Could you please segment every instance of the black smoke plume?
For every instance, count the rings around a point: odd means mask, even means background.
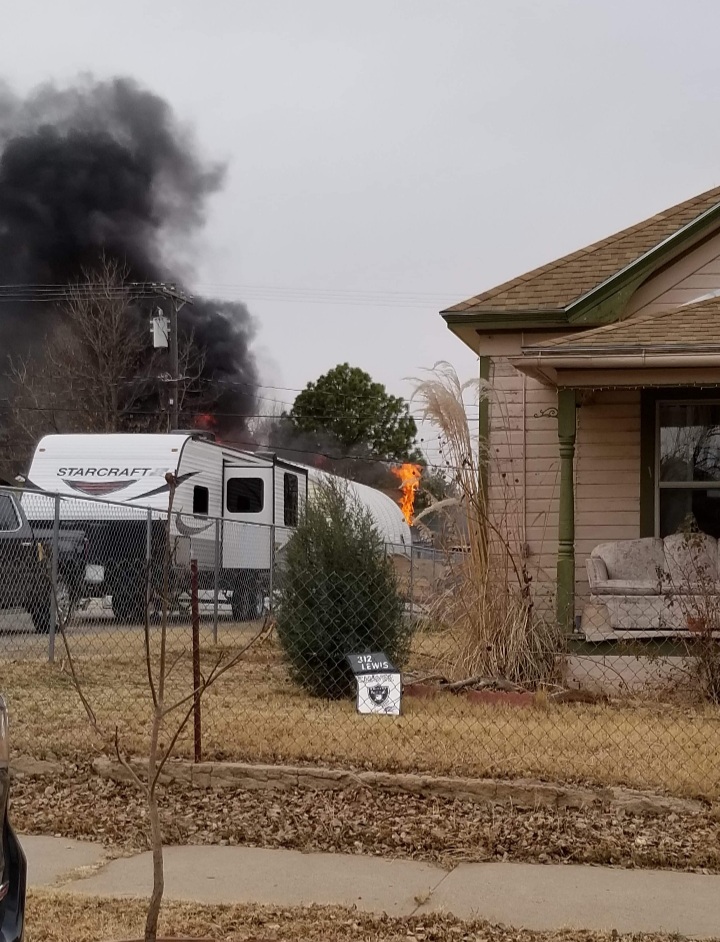
[[[185,283],[192,274],[178,259],[188,256],[205,220],[206,201],[222,187],[223,168],[201,160],[191,133],[180,124],[167,102],[125,78],[100,82],[87,77],[71,88],[44,86],[22,99],[0,88],[0,285],[62,285],[82,281],[82,270],[96,268],[103,254],[128,266],[130,281]],[[222,433],[244,429],[242,416],[254,411],[257,372],[250,345],[254,333],[252,320],[244,304],[197,298],[180,312],[180,331],[193,332],[194,341],[206,356],[201,384],[207,392],[205,409],[214,415],[214,426]],[[3,354],[38,352],[58,319],[58,310],[48,303],[0,302],[0,344]],[[147,326],[151,308],[149,301],[133,313]]]

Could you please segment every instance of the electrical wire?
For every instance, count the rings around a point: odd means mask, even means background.
[[[457,297],[459,292],[435,293],[407,291],[320,288],[316,287],[262,285],[244,283],[198,282],[195,287],[204,293],[220,292],[224,299],[273,301],[289,303],[310,303],[365,306],[419,307],[445,305],[449,298]],[[19,283],[0,286],[0,299],[20,301],[65,299],[70,291],[75,294],[90,294],[99,292],[105,296],[125,296],[129,293],[136,297],[155,297],[169,291],[178,291],[174,284],[146,282],[130,282],[116,287],[101,283],[83,282],[71,284],[53,283],[27,284]],[[238,296],[230,299],[229,294]]]

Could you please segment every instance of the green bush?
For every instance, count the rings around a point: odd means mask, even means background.
[[[307,505],[297,530],[286,547],[277,594],[277,631],[295,681],[315,696],[335,699],[353,695],[356,684],[344,657],[348,654],[384,651],[399,668],[406,658],[411,629],[408,620],[403,618],[404,604],[398,590],[394,568],[386,557],[382,540],[374,526],[369,512],[349,497],[342,484],[331,484],[320,489]]]

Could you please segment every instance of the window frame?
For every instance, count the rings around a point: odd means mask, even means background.
[[[683,406],[715,406],[720,407],[720,399],[716,391],[709,391],[713,395],[699,396],[688,395],[684,390],[681,396],[669,397],[658,390],[658,395],[654,402],[655,415],[654,436],[654,466],[653,470],[654,520],[654,536],[658,537],[660,533],[660,490],[706,490],[715,489],[720,490],[720,481],[662,481],[660,472],[661,460],[661,433],[660,414],[662,406],[666,405]]]
[[[283,521],[285,527],[297,527],[299,522],[299,497],[300,489],[298,476],[285,470],[283,480]],[[288,500],[288,484],[292,485],[289,490],[295,492],[291,494],[294,503],[289,505]],[[292,509],[291,520],[288,519],[288,509]]]
[[[209,516],[209,508],[210,504],[209,497],[210,496],[209,487],[199,484],[195,484],[193,487],[193,505],[192,512],[194,516],[203,517]],[[197,491],[205,491],[205,504],[206,508],[203,512],[195,509],[195,500]]]
[[[226,513],[243,515],[254,515],[261,514],[265,511],[266,497],[265,479],[261,477],[247,477],[233,477],[227,480],[225,486],[224,504]],[[231,485],[235,482],[241,482],[245,483],[251,481],[260,483],[260,506],[258,510],[234,510],[230,508],[229,503],[230,491]]]

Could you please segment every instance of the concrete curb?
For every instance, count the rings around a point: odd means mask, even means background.
[[[523,779],[513,780],[456,778],[414,774],[361,771],[356,772],[323,768],[235,763],[195,763],[185,760],[172,760],[165,765],[162,782],[190,784],[204,788],[220,789],[226,787],[280,791],[301,788],[320,790],[340,790],[350,788],[367,788],[394,794],[407,794],[513,806],[522,809],[548,808],[562,810],[598,808],[613,809],[632,814],[695,814],[707,809],[698,801],[615,787],[597,788],[553,784]],[[103,757],[93,761],[93,771],[102,777],[119,782],[131,781],[128,771],[119,763]],[[148,762],[133,758],[130,766],[141,775],[145,774]]]

